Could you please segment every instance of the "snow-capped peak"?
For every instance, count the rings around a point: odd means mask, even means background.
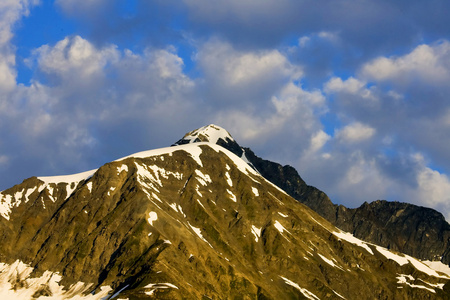
[[[228,141],[234,141],[234,140],[228,131],[219,126],[212,124],[208,125],[192,131],[186,134],[182,139],[183,143],[206,142],[216,144],[221,139],[226,142]]]

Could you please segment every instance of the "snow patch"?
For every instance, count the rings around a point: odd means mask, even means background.
[[[178,204],[178,209],[181,214],[185,217],[186,217],[186,215],[183,211],[181,206],[179,205]]]
[[[72,285],[68,288],[60,285],[60,281],[62,280],[62,276],[57,273],[54,273],[46,270],[41,277],[37,277],[31,278],[30,275],[33,270],[33,268],[18,260],[10,265],[4,263],[0,263],[0,299],[5,299],[26,300],[33,299],[34,294],[43,288],[47,288],[52,296],[51,299],[66,299],[89,300],[98,300],[107,298],[112,289],[108,286],[102,286],[97,294],[92,294],[82,295],[91,288],[92,284],[86,284],[82,282],[78,282]],[[18,280],[24,284],[16,285],[17,280]],[[38,299],[43,299],[43,296]]]
[[[255,237],[255,240],[257,243],[261,235],[261,228],[255,227],[257,226],[252,225],[251,231]]]
[[[147,219],[150,225],[153,226],[153,222],[157,220],[158,218],[157,213],[152,211],[152,212],[149,213],[149,218]]]
[[[337,268],[342,269],[340,270],[344,271],[344,269],[336,264],[334,261],[335,260],[331,260],[322,255],[318,253],[319,257],[325,262],[331,266]]]
[[[73,183],[68,183],[66,186],[66,198],[65,200],[71,196],[71,195],[75,190],[78,185],[78,182],[71,182]]]
[[[231,160],[232,160],[236,167],[243,173],[248,175],[252,174],[260,178],[264,179],[261,175],[252,168],[243,160],[239,157],[230,151],[218,145],[214,144],[209,144],[205,143],[205,145],[207,145],[211,148],[217,152],[221,152],[225,154]],[[202,145],[202,143],[197,143],[198,145]]]
[[[177,205],[174,203],[168,205],[175,211],[178,212]]]
[[[149,291],[144,293],[150,296],[152,296],[155,290],[156,291],[158,289],[167,289],[169,288],[178,289],[178,287],[170,283],[155,283],[145,286],[144,288],[148,289],[152,289]]]
[[[197,194],[201,197],[203,197],[200,191],[199,190],[200,186],[199,188],[199,185],[196,185],[196,190]]]
[[[28,202],[29,200],[29,196],[36,191],[37,187],[33,187],[35,188],[29,188],[26,193],[25,196],[25,200],[26,198],[25,202]]]
[[[331,233],[340,239],[341,239],[358,246],[363,248],[373,255],[374,254],[372,250],[366,243],[355,237],[350,233],[349,233],[341,231],[339,232],[333,232]]]
[[[296,283],[284,277],[280,276],[285,282],[285,283],[294,287],[300,291],[307,299],[314,300],[320,300],[317,296],[306,289],[302,288]]]
[[[230,195],[230,199],[234,202],[237,202],[237,198],[236,197],[231,191],[227,189],[227,193]]]
[[[188,224],[190,227],[199,238],[205,242],[212,248],[214,247],[203,237],[203,236],[201,232],[201,229],[193,226],[188,222]]]
[[[212,181],[209,175],[207,175],[203,174],[200,170],[196,169],[195,172],[197,176],[198,177],[196,177],[199,182],[202,186],[206,186],[208,183],[212,183]]]
[[[384,248],[379,246],[376,246],[376,250],[381,254],[387,258],[392,260],[396,262],[400,265],[404,265],[410,263],[418,270],[430,276],[449,279],[449,276],[444,276],[439,274],[434,270],[424,263],[410,256],[404,254],[402,255],[395,254]]]
[[[121,161],[128,158],[145,158],[164,155],[164,154],[168,154],[170,156],[177,151],[184,151],[188,153],[200,166],[203,166],[202,162],[200,159],[200,154],[203,152],[199,146],[203,144],[209,144],[207,143],[197,143],[195,144],[187,144],[174,146],[139,152],[116,160],[117,161]]]
[[[189,143],[194,143],[196,139],[215,144],[221,139],[225,141],[229,140],[234,141],[230,134],[224,129],[214,124],[210,124],[188,133],[182,138],[187,141],[188,139]]]
[[[206,210],[206,209],[199,199],[196,200],[202,208]]]
[[[120,166],[122,167],[117,167],[117,175],[121,175],[119,174],[123,171],[128,172],[128,166],[124,164],[122,165]]]
[[[56,183],[54,184],[63,183],[71,183],[75,182],[77,183],[83,180],[86,180],[93,176],[93,174],[98,170],[96,169],[88,171],[71,175],[54,176],[50,176],[38,177],[37,178],[42,181],[47,185],[51,183]]]
[[[290,235],[290,232],[284,228],[284,227],[279,221],[275,221],[274,226],[282,235],[284,231],[288,232]]]
[[[333,290],[332,290],[336,295],[342,299],[347,299],[345,298],[341,295],[335,291]]]
[[[413,288],[418,288],[427,290],[433,293],[435,293],[437,292],[433,289],[429,287],[427,287],[423,285],[418,285],[408,282],[408,280],[412,281],[416,280],[410,275],[400,274],[397,274],[400,276],[396,277],[398,280],[397,284],[404,284],[408,285]],[[400,286],[399,288],[401,288]]]
[[[252,186],[252,191],[257,198],[259,195],[259,190],[257,188],[253,187]]]
[[[92,185],[93,185],[92,181],[88,183],[86,184],[88,185],[86,185],[90,193],[92,192]]]
[[[0,215],[6,219],[9,220],[9,215],[11,211],[11,208],[15,205],[12,203],[12,199],[13,199],[11,195],[4,195],[0,193]]]
[[[162,202],[162,201],[156,194],[152,192],[151,194],[151,198],[153,198],[160,202],[161,204]]]
[[[174,177],[178,180],[182,180],[183,178],[183,174],[178,172],[176,172],[168,171],[155,165],[148,166],[148,168],[152,170],[156,176],[158,181],[160,181],[159,177],[162,177],[166,179],[169,179],[169,175],[173,176]]]
[[[233,186],[233,182],[228,171],[227,173],[226,171],[225,176],[228,184],[231,188]]]
[[[439,261],[422,261],[422,263],[423,263],[429,267],[434,270],[445,274],[449,276],[450,278],[450,267],[447,265]]]

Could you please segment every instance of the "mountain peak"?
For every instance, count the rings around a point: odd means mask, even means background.
[[[175,143],[177,145],[199,142],[207,142],[215,144],[220,144],[218,140],[223,140],[225,143],[230,142],[234,142],[234,140],[228,131],[221,127],[213,124],[209,124],[211,125],[204,126],[198,129],[191,131],[184,135],[182,139]]]

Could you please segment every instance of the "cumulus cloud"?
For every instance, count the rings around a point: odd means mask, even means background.
[[[341,129],[337,130],[335,134],[336,138],[340,139],[344,143],[348,142],[353,143],[360,142],[369,139],[374,135],[376,131],[375,129],[371,127],[358,122],[356,122],[346,126]]]
[[[338,77],[332,77],[329,81],[325,83],[324,91],[328,93],[340,93],[359,96],[360,98],[375,101],[377,100],[376,96],[373,93],[368,87],[367,89],[367,83],[353,77],[349,77],[348,79],[344,80]]]
[[[17,85],[8,97],[0,101],[0,127],[3,133],[0,148],[2,163],[17,172],[22,171],[14,165],[24,165],[24,161],[28,159],[29,164],[22,176],[49,175],[59,172],[70,173],[98,167],[99,161],[109,161],[136,151],[154,147],[171,145],[180,133],[176,131],[180,122],[189,123],[188,119],[199,120],[203,109],[193,110],[195,99],[192,91],[195,83],[183,73],[183,61],[173,48],[163,49],[148,49],[141,53],[134,53],[129,50],[119,51],[115,45],[97,47],[87,40],[79,36],[67,37],[53,45],[44,45],[32,52],[36,68],[36,75],[29,86]],[[16,177],[14,182],[1,182],[6,185],[18,182]],[[4,172],[13,172],[9,168]]]
[[[425,167],[417,173],[417,181],[418,185],[417,189],[417,193],[409,193],[413,196],[412,201],[420,205],[423,205],[435,208],[441,211],[446,212],[446,216],[447,220],[450,220],[450,178],[446,175],[427,167]]]
[[[196,57],[198,64],[205,76],[204,88],[210,92],[205,96],[212,101],[234,104],[243,104],[243,99],[247,103],[255,104],[256,100],[260,102],[269,99],[275,93],[280,90],[285,83],[291,80],[298,79],[302,74],[301,68],[290,63],[285,55],[276,50],[248,51],[240,51],[235,49],[228,43],[214,39],[201,46]]]
[[[0,3],[0,91],[7,92],[12,90],[15,86],[17,73],[15,69],[15,55],[14,48],[10,43],[13,36],[12,27],[20,18],[29,14],[29,9],[40,2],[37,0],[5,0]]]
[[[302,157],[300,161],[310,175],[311,182],[319,186],[323,185],[330,194],[349,206],[357,206],[363,201],[371,201],[378,198],[411,202],[415,204],[428,206],[447,213],[449,209],[447,196],[448,190],[449,151],[448,114],[450,107],[444,95],[448,93],[448,40],[442,40],[436,43],[419,45],[410,52],[390,57],[380,57],[363,64],[356,74],[347,78],[333,77],[324,84],[323,91],[334,101],[330,108],[339,119],[341,125],[335,128],[334,136],[327,140],[327,152],[333,160],[325,160],[322,153]],[[431,165],[439,165],[439,170],[434,169]]]
[[[362,74],[368,78],[379,81],[393,80],[398,83],[407,84],[419,80],[428,84],[440,84],[447,83],[450,77],[450,41],[444,40],[431,45],[423,44],[418,46],[410,53],[406,55],[398,57],[380,57],[366,64],[362,68]]]
[[[326,133],[322,130],[319,130],[319,131],[312,135],[311,140],[310,148],[308,149],[310,153],[311,152],[316,152],[321,149],[322,149],[325,144],[331,139],[331,136]]]
[[[119,54],[115,46],[110,46],[98,49],[88,41],[78,36],[67,37],[60,41],[55,46],[44,45],[34,51],[34,54],[37,58],[40,70],[46,73],[52,74],[56,74],[60,77],[65,77],[70,76],[74,78],[80,77],[84,78],[88,78],[102,72],[105,65],[109,62],[113,63],[118,60]]]

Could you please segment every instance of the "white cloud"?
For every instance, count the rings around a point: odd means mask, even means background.
[[[302,76],[301,69],[297,66],[291,64],[286,57],[276,50],[269,50],[252,52],[238,51],[232,48],[230,44],[216,40],[213,40],[203,45],[198,54],[197,59],[200,65],[205,72],[206,76],[219,83],[228,87],[246,86],[254,84],[263,84],[275,81],[285,80],[290,78],[297,79]]]
[[[17,22],[20,18],[29,14],[29,9],[33,6],[38,4],[40,0],[2,0],[0,3],[0,47],[5,47],[9,42],[13,36],[12,29],[13,24]]]
[[[374,160],[368,160],[363,157],[362,153],[357,151],[351,154],[355,157],[354,162],[348,169],[345,173],[344,179],[340,185],[342,189],[347,189],[352,185],[352,190],[356,189],[359,184],[361,188],[365,189],[368,182],[371,182],[371,186],[377,186],[377,189],[379,184],[375,184],[382,178],[378,172]]]
[[[410,53],[403,56],[395,57],[380,57],[364,65],[361,72],[365,77],[381,81],[389,80],[393,80],[398,83],[414,82],[416,78],[429,84],[438,83],[447,83],[450,78],[450,41],[444,40],[438,43],[430,45],[424,44],[418,46]]]
[[[315,152],[321,149],[331,138],[331,136],[326,133],[322,130],[320,130],[311,137],[311,140],[310,151]]]
[[[353,77],[349,77],[346,81],[338,77],[334,77],[324,84],[324,91],[329,94],[334,93],[339,93],[356,95],[364,99],[368,99],[374,101],[378,100],[371,90],[366,87],[367,83]]]
[[[376,131],[374,128],[358,122],[356,122],[346,126],[341,129],[337,130],[335,134],[335,137],[345,143],[347,142],[354,143],[363,141],[372,138]]]
[[[194,82],[183,73],[183,62],[173,48],[163,49],[148,49],[140,53],[134,53],[128,50],[122,52],[114,45],[96,47],[90,41],[79,36],[65,38],[53,45],[44,45],[34,51],[33,58],[35,62],[36,72],[29,86],[21,85],[14,86],[8,97],[1,96],[0,107],[0,126],[2,133],[2,143],[0,151],[7,159],[8,168],[23,164],[21,160],[28,161],[26,176],[52,174],[52,172],[77,172],[96,167],[107,157],[112,160],[140,149],[162,146],[175,142],[181,121],[187,128],[202,117],[203,108],[197,107],[197,111],[193,110],[197,98],[193,96]],[[18,172],[17,170],[5,169],[3,172]],[[166,140],[163,145],[157,143],[162,140]]]
[[[412,199],[415,203],[426,206],[434,208],[447,213],[446,217],[449,221],[450,211],[450,178],[445,174],[439,172],[428,167],[424,167],[421,171],[417,173],[417,181],[418,185],[416,194],[410,193],[414,195]]]
[[[5,92],[10,91],[15,87],[16,83],[16,72],[12,67],[13,64],[14,66],[14,58],[16,58],[12,55],[3,55],[3,57],[0,56],[0,91],[1,91]]]
[[[2,0],[0,3],[0,92],[9,92],[13,90],[16,84],[16,77],[17,73],[15,69],[15,57],[14,48],[10,43],[13,36],[12,26],[21,18],[29,14],[29,10],[32,6],[36,5],[40,2],[36,0]]]
[[[225,113],[219,113],[219,123],[226,127],[230,132],[236,132],[236,136],[243,142],[250,142],[259,139],[260,142],[272,139],[279,134],[285,138],[289,134],[293,138],[309,139],[310,135],[316,132],[318,127],[320,127],[319,116],[327,111],[325,99],[319,91],[307,91],[296,85],[289,81],[281,90],[277,96],[273,96],[271,100],[267,105],[266,114],[260,114],[258,110],[251,112],[239,110],[232,110]]]
[[[302,48],[308,45],[311,41],[311,37],[307,36],[301,36],[303,37],[299,38],[298,43],[299,47]]]
[[[78,36],[68,37],[58,42],[55,46],[44,45],[33,52],[37,57],[39,68],[43,71],[50,74],[55,73],[59,76],[63,77],[68,76],[73,78],[79,76],[84,78],[100,74],[107,63],[117,61],[120,56],[115,46],[105,47],[101,49],[97,49],[88,41]]]
[[[317,32],[317,36],[322,39],[327,40],[333,43],[335,43],[339,41],[339,34],[335,32],[326,31],[322,31],[318,33]]]

